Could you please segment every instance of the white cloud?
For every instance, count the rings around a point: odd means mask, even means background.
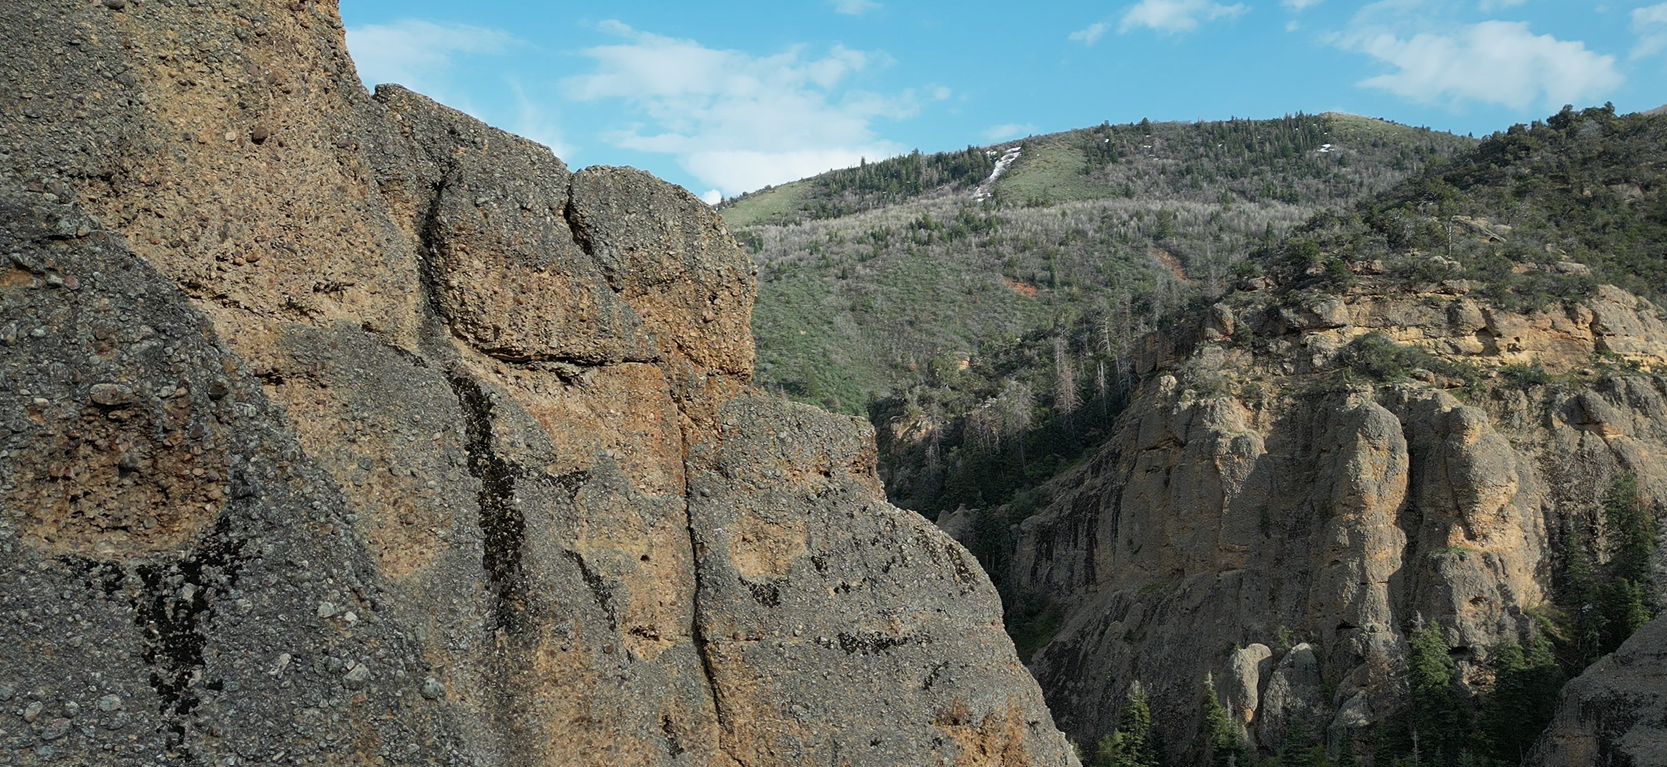
[[[536,100],[528,96],[518,80],[509,77],[507,85],[515,102],[514,118],[504,122],[493,121],[470,99],[471,92],[454,84],[452,75],[459,56],[502,54],[523,43],[507,32],[459,24],[439,24],[425,20],[407,19],[384,25],[369,25],[346,29],[347,44],[362,82],[368,86],[393,82],[549,147],[558,156],[568,160],[573,150],[562,138],[557,123]]]
[[[1107,24],[1103,23],[1095,23],[1083,29],[1074,32],[1068,35],[1068,39],[1075,42],[1081,42],[1089,46],[1094,45],[1103,35],[1107,30]]]
[[[1480,5],[1480,9],[1485,12],[1506,8],[1513,7],[1523,4],[1526,0],[1481,0]]]
[[[756,57],[743,52],[711,49],[692,41],[639,32],[618,22],[607,22],[602,29],[627,39],[623,44],[596,47],[581,52],[596,62],[594,72],[562,81],[566,93],[576,100],[622,99],[648,122],[610,136],[614,145],[640,151],[674,155],[685,170],[730,197],[754,189],[901,153],[906,148],[878,137],[871,126],[876,120],[906,118],[917,110],[914,92],[886,97],[845,87],[846,80],[883,58],[837,46],[820,58],[807,58],[800,47],[769,57]]]
[[[714,207],[723,201],[724,196],[720,190],[712,189],[699,196],[701,200]]]
[[[982,132],[982,137],[991,142],[997,142],[1016,137],[1035,134],[1036,126],[1029,124],[1005,124],[989,128]]]
[[[1452,103],[1478,102],[1520,109],[1541,105],[1553,108],[1566,103],[1583,103],[1620,86],[1625,78],[1615,67],[1615,57],[1596,54],[1579,41],[1561,41],[1550,35],[1534,35],[1525,22],[1486,21],[1478,24],[1457,26],[1444,32],[1422,32],[1407,38],[1385,29],[1360,30],[1337,39],[1342,48],[1364,53],[1396,68],[1395,72],[1361,81],[1360,86],[1384,90],[1414,101],[1429,103],[1445,101]]]
[[[1632,53],[1633,60],[1653,56],[1667,49],[1667,3],[1637,9],[1632,12],[1633,29],[1641,35],[1639,41]]]
[[[1282,0],[1282,4],[1294,10],[1299,12],[1308,8],[1324,2],[1324,0]]]
[[[509,85],[516,101],[516,118],[509,124],[508,131],[549,147],[559,157],[571,162],[573,150],[562,138],[557,122],[548,115],[544,107],[528,96],[519,82],[511,79]]]
[[[1129,8],[1123,17],[1119,29],[1120,33],[1126,33],[1135,28],[1146,27],[1157,31],[1173,34],[1194,31],[1202,21],[1212,21],[1222,18],[1234,18],[1249,12],[1249,7],[1243,4],[1223,5],[1207,0],[1142,0],[1138,4]]]
[[[450,72],[457,54],[499,54],[518,42],[515,38],[505,32],[459,24],[443,25],[421,20],[407,19],[384,25],[369,25],[346,29],[347,44],[362,81],[368,86],[385,83],[396,83],[439,100],[448,95]]]
[[[860,16],[869,11],[881,8],[881,4],[868,0],[833,0],[835,12],[844,15]]]
[[[932,92],[932,99],[939,101],[944,101],[950,99],[953,94],[952,89],[944,86],[936,86]]]

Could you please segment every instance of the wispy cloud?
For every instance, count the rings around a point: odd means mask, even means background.
[[[1299,12],[1308,8],[1324,2],[1324,0],[1282,0],[1282,4],[1291,9]]]
[[[673,155],[685,170],[727,195],[731,195],[902,152],[904,147],[879,137],[873,128],[875,120],[908,118],[918,110],[914,92],[885,97],[846,86],[854,74],[884,62],[885,57],[837,46],[819,58],[807,57],[801,47],[768,57],[705,47],[696,42],[638,31],[618,22],[606,22],[601,28],[624,39],[621,44],[596,47],[581,52],[594,61],[594,71],[562,81],[568,97],[582,101],[620,99],[649,123],[609,136],[615,145],[632,150]]]
[[[1244,4],[1224,5],[1207,0],[1142,0],[1138,4],[1129,8],[1122,18],[1119,28],[1121,34],[1142,27],[1170,34],[1189,32],[1197,29],[1201,22],[1242,16],[1251,9]]]
[[[1095,44],[1104,34],[1108,28],[1108,24],[1097,22],[1083,29],[1074,32],[1068,35],[1069,40],[1091,46]]]
[[[1632,12],[1632,22],[1634,30],[1641,37],[1630,55],[1636,60],[1656,55],[1667,49],[1667,3],[1637,9]]]
[[[1582,41],[1562,41],[1550,35],[1535,35],[1525,22],[1488,21],[1475,24],[1452,24],[1443,29],[1408,34],[1396,29],[1358,26],[1335,40],[1342,48],[1366,54],[1393,68],[1393,72],[1361,81],[1360,86],[1383,90],[1415,102],[1460,105],[1473,102],[1522,109],[1538,106],[1552,107],[1594,99],[1621,86],[1625,78],[1616,68],[1615,58],[1588,50]]]
[[[1480,9],[1485,12],[1489,12],[1505,8],[1514,7],[1523,4],[1527,0],[1481,0],[1480,5]]]
[[[519,81],[510,78],[509,86],[516,103],[516,117],[508,126],[509,131],[549,147],[559,157],[571,162],[574,149],[563,140],[558,121],[551,116],[543,104],[529,97]]]
[[[860,16],[870,11],[879,9],[882,4],[868,0],[832,0],[835,12],[844,15]]]
[[[452,95],[450,75],[458,54],[496,54],[504,52],[519,42],[511,35],[501,31],[459,24],[438,24],[424,20],[408,19],[389,24],[354,27],[346,30],[347,43],[361,80],[368,86],[385,83],[395,83],[440,100]]]
[[[1037,128],[1031,124],[1005,124],[988,128],[981,134],[984,139],[991,142],[997,142],[1021,136],[1033,135]]]

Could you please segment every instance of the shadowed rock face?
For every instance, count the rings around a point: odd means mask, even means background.
[[[1535,767],[1632,767],[1667,763],[1667,620],[1658,619],[1639,631],[1615,653],[1599,661],[1569,685],[1557,715],[1525,764]]]
[[[639,171],[595,167],[575,173],[544,149],[392,86],[367,95],[354,77],[333,3],[301,0],[51,2],[0,6],[0,419],[0,703],[25,715],[0,721],[0,764],[867,765],[1065,765],[1077,763],[1000,627],[1000,601],[967,552],[928,524],[883,502],[867,425],[750,392],[753,267],[706,205]]]
[[[1139,681],[1183,759],[1190,751],[1207,678],[1250,742],[1277,750],[1294,720],[1335,747],[1343,738],[1361,738],[1405,705],[1406,633],[1421,621],[1439,625],[1471,690],[1490,683],[1486,662],[1500,642],[1524,640],[1536,630],[1533,612],[1551,607],[1552,577],[1572,525],[1602,519],[1601,500],[1620,473],[1635,474],[1642,493],[1660,509],[1667,485],[1667,383],[1646,371],[1667,365],[1667,333],[1654,306],[1613,288],[1603,288],[1584,305],[1527,315],[1495,310],[1457,289],[1423,296],[1365,281],[1347,295],[1325,297],[1313,311],[1242,293],[1221,307],[1187,356],[1151,359],[1153,371],[1098,453],[1045,488],[1046,506],[1013,530],[1007,578],[1018,593],[1049,598],[1063,613],[1063,628],[1028,661],[1067,733],[1087,743],[1110,731],[1127,686]],[[1412,381],[1318,388],[1309,373],[1326,369],[1351,340],[1372,331],[1479,370],[1534,360],[1572,383],[1448,391],[1439,376],[1417,372]],[[1219,317],[1259,328],[1255,344],[1230,342]],[[1582,374],[1600,355],[1633,363],[1610,375]],[[1571,702],[1562,728],[1594,720],[1594,704]],[[1632,655],[1641,659],[1658,649],[1660,632],[1635,639]],[[977,535],[963,512],[939,522],[960,535]],[[1603,671],[1574,696],[1602,696]],[[1634,697],[1658,684],[1622,685]]]

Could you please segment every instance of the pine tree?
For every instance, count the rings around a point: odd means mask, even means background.
[[[1614,538],[1614,564],[1617,576],[1641,583],[1652,575],[1652,561],[1656,545],[1656,527],[1649,507],[1639,491],[1636,476],[1630,473],[1624,473],[1616,477],[1604,501],[1605,510]]]
[[[1338,757],[1333,767],[1359,767],[1359,763],[1355,753],[1353,738],[1345,734],[1339,747]]]
[[[1607,620],[1602,609],[1597,577],[1587,547],[1587,540],[1577,519],[1569,523],[1566,535],[1567,545],[1563,598],[1574,617],[1571,667],[1577,670],[1582,669],[1601,656]]]
[[[1508,641],[1497,648],[1491,662],[1495,676],[1494,685],[1484,700],[1478,720],[1479,739],[1489,755],[1504,762],[1518,763],[1554,715],[1559,696],[1566,679],[1549,642],[1544,637],[1537,637],[1526,647]]]
[[[1249,752],[1230,720],[1226,709],[1218,702],[1214,689],[1213,678],[1207,676],[1204,687],[1202,721],[1203,751],[1207,755],[1209,767],[1250,767],[1251,763]]]
[[[1655,589],[1653,561],[1656,547],[1657,531],[1652,509],[1639,490],[1635,474],[1624,473],[1617,476],[1603,502],[1612,540],[1611,578],[1604,590],[1603,609],[1606,625],[1602,651],[1612,652],[1651,619],[1655,611],[1653,596]]]
[[[1160,767],[1163,763],[1160,752],[1160,745],[1153,728],[1150,709],[1141,686],[1137,683],[1131,686],[1127,699],[1119,715],[1118,724],[1113,733],[1100,741],[1094,763],[1095,767]]]
[[[1456,765],[1463,745],[1466,728],[1458,691],[1454,685],[1455,666],[1440,627],[1431,622],[1409,635],[1408,668],[1413,710],[1412,725],[1421,755],[1431,765]]]

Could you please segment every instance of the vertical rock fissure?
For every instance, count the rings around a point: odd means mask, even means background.
[[[448,327],[439,296],[440,275],[434,261],[440,246],[441,228],[440,210],[452,170],[448,170],[433,187],[430,202],[417,229],[419,239],[418,272],[428,316],[427,326],[437,352],[453,360],[446,377],[463,414],[468,472],[481,484],[477,494],[478,524],[482,537],[482,566],[492,592],[491,629],[517,634],[527,626],[526,576],[523,563],[525,518],[515,501],[516,467],[496,453],[493,429],[493,403],[488,392],[462,369],[449,345],[442,342]]]
[[[422,293],[429,335],[444,336],[448,331],[448,323],[443,310],[439,290],[440,275],[434,262],[439,248],[442,200],[448,187],[446,179],[452,171],[448,171],[433,187],[429,205],[417,227],[418,244],[417,255],[418,278]]]
[[[694,603],[691,610],[690,638],[694,645],[718,730],[718,750],[736,764],[747,765],[751,764],[731,749],[732,725],[724,707],[711,646],[704,634],[701,619],[704,570],[696,526],[694,505],[697,494],[694,478],[697,468],[690,459],[691,439],[687,423],[680,426],[681,432],[685,517],[694,580],[693,597]],[[678,405],[680,412],[688,422],[690,416],[673,388],[668,386],[668,393]]]
[[[602,275],[607,285],[616,294],[620,294],[622,285],[616,284],[617,278],[615,274],[598,261],[595,244],[589,237],[585,236],[578,220],[573,200],[575,178],[570,178],[568,188],[567,198],[561,210],[562,216],[567,226],[570,236],[577,247],[590,258]]]

